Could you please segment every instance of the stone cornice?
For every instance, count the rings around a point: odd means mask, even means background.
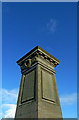
[[[39,61],[37,59],[37,57],[39,57],[47,61],[53,65],[55,67],[61,62],[56,58],[40,47],[38,46],[37,46],[29,52],[27,54],[17,61],[18,65],[20,65],[21,69],[24,69],[25,67],[29,68],[35,61]]]

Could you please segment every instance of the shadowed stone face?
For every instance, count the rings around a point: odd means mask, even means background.
[[[43,99],[45,99],[49,101],[55,102],[56,100],[55,101],[55,97],[54,93],[55,95],[54,84],[54,79],[52,74],[44,70],[43,69],[41,75],[42,73],[42,92],[43,96],[42,94]]]
[[[18,98],[16,111],[15,118],[62,118],[62,114],[60,104],[59,98],[56,81],[55,74],[57,72],[53,69],[59,64],[60,61],[56,58],[50,54],[40,47],[38,46],[36,46],[36,47],[24,56],[19,60],[17,62],[19,66],[20,64],[22,76],[20,87],[19,94]]]

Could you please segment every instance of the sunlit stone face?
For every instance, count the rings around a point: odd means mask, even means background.
[[[34,99],[34,90],[35,76],[35,70],[32,71],[25,75],[24,83],[23,87],[22,98],[21,103],[26,102],[30,100]]]

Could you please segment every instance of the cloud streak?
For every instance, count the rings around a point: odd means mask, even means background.
[[[72,104],[77,103],[77,94],[75,93],[72,94],[64,95],[60,97],[61,106],[62,105],[74,105]]]
[[[2,92],[2,103],[4,104],[1,105],[2,111],[2,117],[5,118],[14,118],[16,109],[16,105],[18,96],[18,89],[9,90],[5,89],[2,89],[0,92],[0,96]]]
[[[56,31],[57,25],[57,21],[55,19],[51,18],[49,22],[48,22],[46,26],[47,26],[47,30],[52,33],[54,33]]]
[[[9,90],[3,89],[1,90],[2,94],[2,102],[7,103],[13,103],[15,100],[15,104],[16,103],[18,95],[18,89]]]
[[[14,118],[15,117],[16,105],[14,104],[4,104],[3,103],[2,108],[6,109],[5,113],[4,118]]]

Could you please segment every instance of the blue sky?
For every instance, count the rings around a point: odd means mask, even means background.
[[[60,100],[62,112],[64,118],[73,118],[77,117],[77,104],[76,100],[77,90],[77,3],[26,3],[21,3],[23,2],[17,3],[13,3],[5,2],[7,3],[3,3],[2,8],[2,93],[4,93],[3,97],[2,95],[3,100],[2,105],[3,112],[1,113],[3,117],[11,116],[13,112],[13,109],[15,112],[17,97],[21,79],[21,75],[20,68],[16,63],[16,61],[36,46],[38,45],[60,60],[60,65],[56,67],[56,76],[57,84]]]

